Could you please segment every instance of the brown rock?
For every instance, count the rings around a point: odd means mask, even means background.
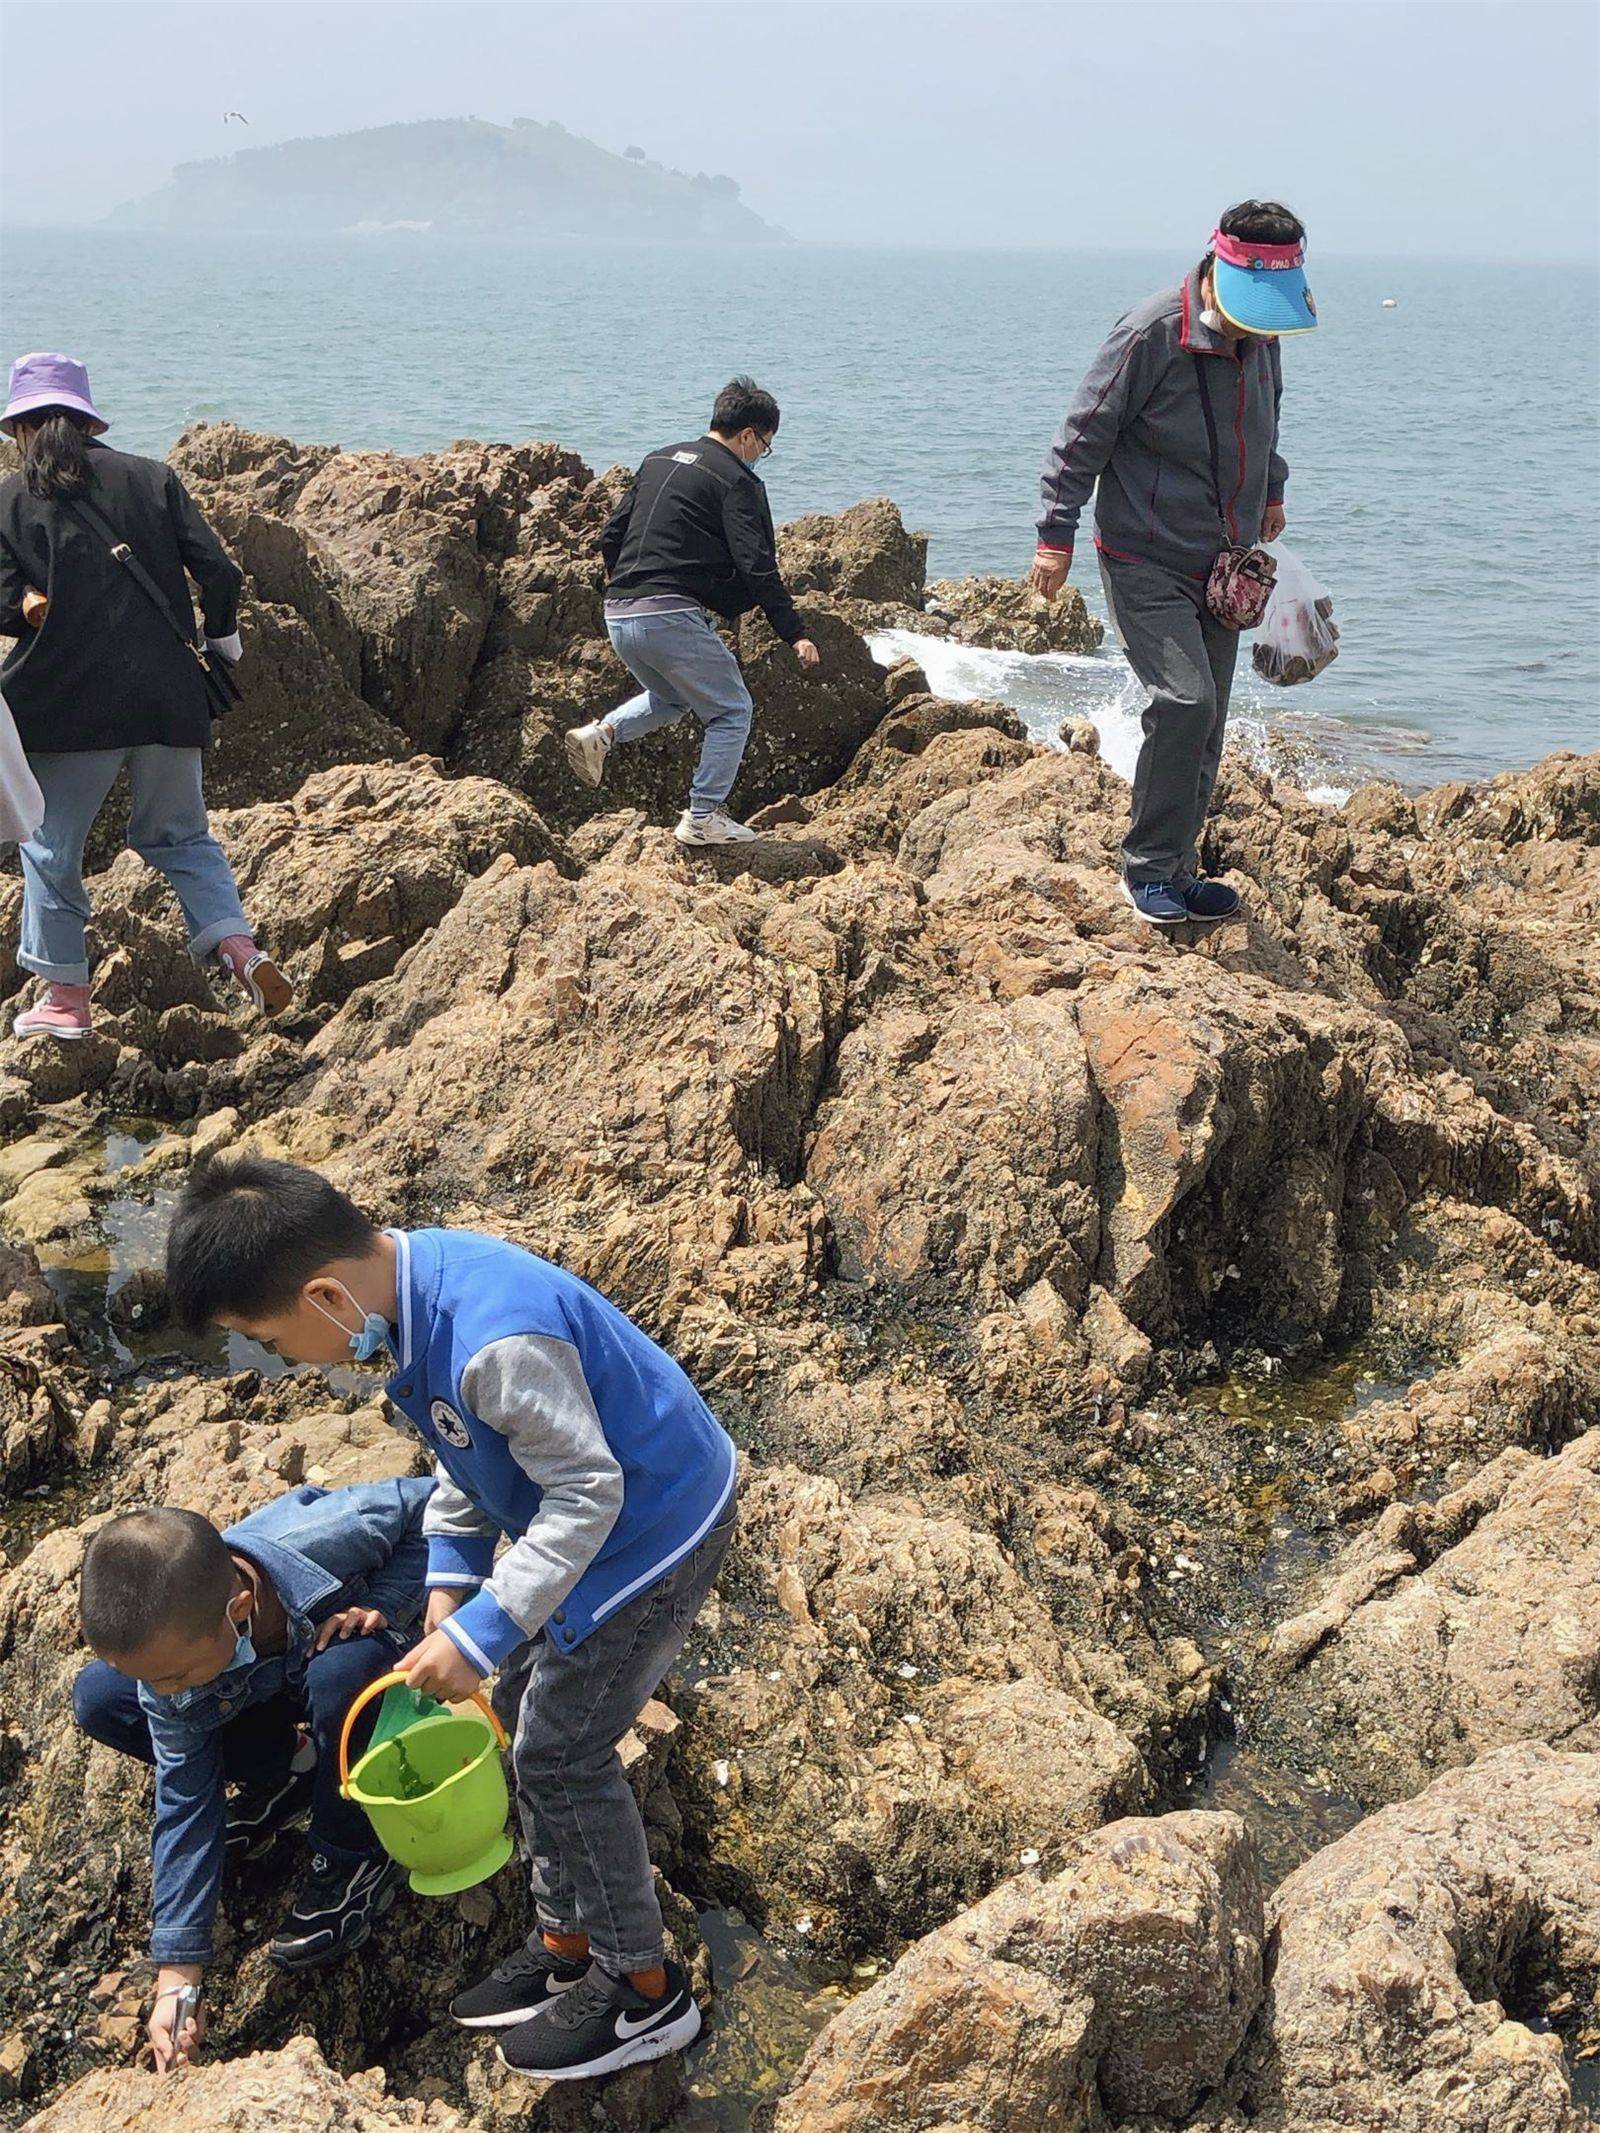
[[[1569,1749],[1600,1747],[1600,1429],[1549,1461],[1509,1452],[1459,1506],[1450,1499],[1431,1511],[1396,1505],[1317,1609],[1281,1627],[1273,1652],[1331,1721],[1333,1747],[1369,1791],[1388,1798],[1419,1789],[1438,1768],[1465,1762],[1512,1741],[1542,1740]]]
[[[1446,2121],[1458,2133],[1578,2133],[1584,2118],[1573,2102],[1559,2037],[1526,2026],[1570,1991],[1587,2000],[1600,1973],[1600,1758],[1529,1744],[1503,1749],[1437,1781],[1415,1801],[1387,1808],[1309,1861],[1277,1890],[1268,1915],[1275,1951],[1270,1990],[1242,2061],[1240,2087],[1251,2122],[1293,2133],[1332,2133],[1376,2123],[1400,2133],[1429,2133]]]
[[[1052,1881],[1015,1880],[909,1951],[886,1980],[850,2003],[815,2043],[776,2118],[777,2133],[888,2133],[905,2125],[957,2120],[1000,2133],[1050,2125],[1066,2133],[1098,2133],[1131,2116],[1183,2120],[1223,2077],[1257,2007],[1262,1979],[1261,1891],[1254,1844],[1234,1816],[1186,1814],[1114,1823],[1075,1846],[1072,1863]]]
[[[937,581],[927,587],[928,607],[946,623],[951,636],[968,645],[1032,654],[1061,653],[1080,655],[1094,652],[1103,641],[1103,625],[1089,614],[1081,593],[1074,587],[1065,587],[1054,602],[1047,602],[1023,582],[992,576],[975,576],[959,580]]]
[[[796,519],[779,530],[779,562],[796,600],[807,594],[823,594],[857,601],[921,609],[924,603],[927,535],[907,532],[896,505],[882,498],[860,503],[837,515],[817,514]]]

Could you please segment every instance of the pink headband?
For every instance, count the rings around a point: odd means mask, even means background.
[[[1303,267],[1305,253],[1303,243],[1277,245],[1251,243],[1215,230],[1210,240],[1209,248],[1217,258],[1235,267],[1258,270],[1278,270]]]

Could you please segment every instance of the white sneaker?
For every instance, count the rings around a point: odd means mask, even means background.
[[[602,782],[606,763],[613,741],[612,735],[602,723],[594,722],[567,731],[564,737],[564,747],[569,767],[579,783],[588,788],[597,788]]]
[[[759,833],[732,817],[724,809],[717,809],[698,817],[686,809],[673,834],[681,844],[693,847],[756,841]]]

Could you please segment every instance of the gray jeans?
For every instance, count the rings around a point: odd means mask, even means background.
[[[736,781],[751,727],[754,706],[738,662],[703,609],[687,609],[676,612],[607,617],[607,629],[615,651],[644,691],[610,713],[604,721],[616,744],[630,743],[692,712],[704,728],[701,750],[691,789],[691,809],[702,814],[723,804]]]
[[[1142,715],[1143,739],[1135,771],[1130,828],[1123,849],[1125,877],[1133,884],[1187,879],[1197,869],[1199,844],[1221,756],[1240,636],[1216,623],[1204,606],[1204,587],[1150,563],[1112,560],[1101,554],[1100,570],[1111,619],[1136,677],[1151,694]]]
[[[663,1960],[663,1930],[641,1814],[616,1752],[617,1746],[676,1658],[719,1573],[736,1525],[736,1503],[732,1499],[705,1539],[660,1582],[610,1616],[571,1652],[558,1652],[543,1635],[519,1647],[501,1670],[493,1701],[513,1740],[512,1758],[519,1815],[531,1862],[531,1884],[539,1927],[558,1933],[587,1932],[593,1957],[612,1975],[652,1968]]]

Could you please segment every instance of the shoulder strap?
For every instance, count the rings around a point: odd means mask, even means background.
[[[105,544],[114,560],[124,569],[179,639],[204,667],[205,661],[195,638],[192,620],[186,628],[157,583],[145,569],[128,545],[93,504],[80,497],[71,501],[67,507],[79,521]]]
[[[1222,503],[1218,437],[1215,416],[1208,385],[1204,358],[1195,352],[1192,356],[1207,435],[1214,501],[1225,536],[1228,530]]]

